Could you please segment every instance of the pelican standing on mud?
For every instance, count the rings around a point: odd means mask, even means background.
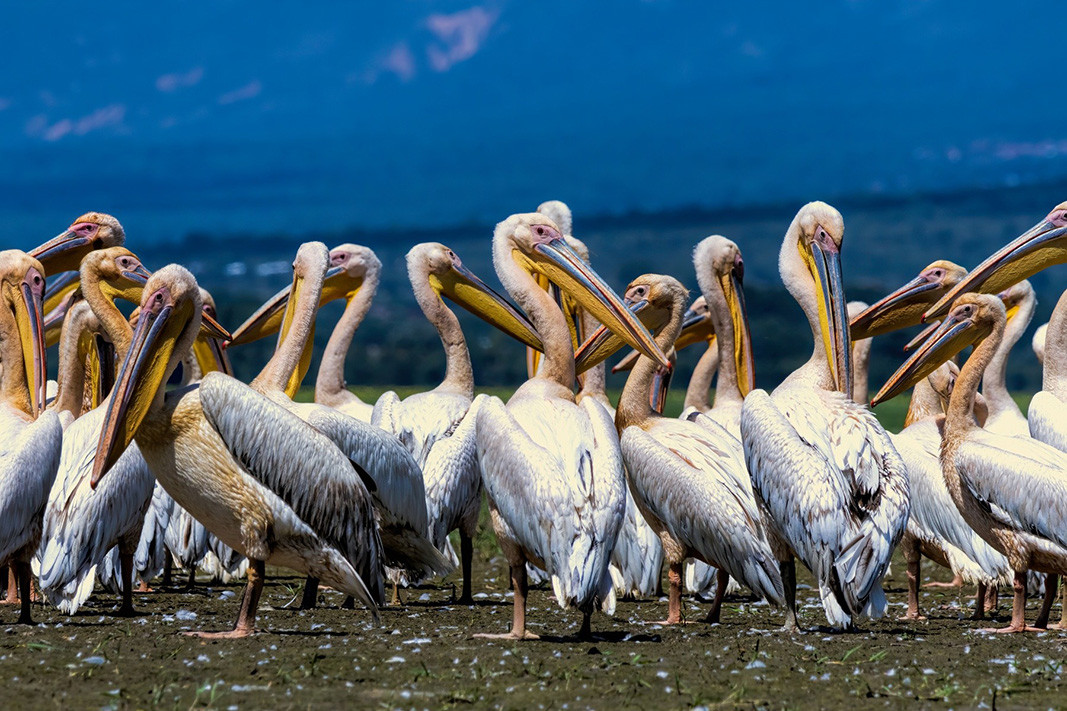
[[[618,440],[614,425],[603,406],[590,397],[576,405],[572,387],[575,379],[574,352],[566,319],[553,298],[534,280],[533,271],[546,277],[570,295],[603,324],[664,367],[669,363],[651,336],[608,285],[568,247],[556,225],[540,214],[513,215],[496,226],[493,241],[494,266],[504,287],[530,317],[545,346],[545,358],[536,375],[520,387],[506,405],[495,397],[485,402],[477,414],[477,441],[494,529],[509,564],[514,588],[513,628],[505,637],[523,639],[537,636],[526,629],[525,610],[527,589],[526,562],[530,561],[548,572],[560,607],[576,607],[584,613],[580,635],[590,635],[590,616],[596,604],[614,598],[608,566],[625,507],[625,483]]]
[[[907,469],[883,428],[867,408],[852,401],[849,323],[843,291],[840,256],[844,227],[840,213],[826,203],[812,202],[802,207],[787,231],[780,251],[779,266],[784,283],[805,313],[813,332],[814,348],[810,360],[770,393],[758,389],[746,396],[741,415],[742,440],[756,495],[763,508],[771,545],[780,564],[788,609],[786,627],[796,628],[794,555],[814,572],[827,619],[836,628],[849,628],[857,616],[880,617],[887,609],[881,582],[893,551],[903,534],[909,511]]]

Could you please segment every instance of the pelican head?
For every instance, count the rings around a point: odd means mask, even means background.
[[[676,308],[680,311],[689,296],[684,286],[674,277],[657,274],[645,274],[631,281],[625,292],[624,303],[643,325],[656,334],[667,325]],[[624,346],[624,340],[602,325],[582,344],[576,353],[576,369],[580,372],[598,364]],[[683,324],[687,321],[700,323],[704,316],[692,316],[687,310],[682,317]],[[680,325],[676,343],[684,326]]]
[[[872,400],[872,406],[890,399],[929,375],[942,364],[966,348],[983,340],[998,327],[1002,332],[1007,319],[1005,307],[1000,298],[986,294],[967,293],[959,297],[948,314],[935,331],[890,378]]]
[[[407,254],[407,266],[410,280],[414,286],[426,282],[438,297],[446,297],[453,302],[528,346],[541,351],[544,347],[533,325],[529,319],[464,265],[456,253],[445,245],[434,242],[416,244]]]
[[[938,260],[927,266],[916,277],[859,313],[851,321],[851,335],[855,341],[880,335],[921,323],[923,311],[938,300],[965,277],[966,269],[948,260]]]
[[[705,298],[701,295],[695,299],[684,314],[681,332],[675,342],[673,349],[676,357],[677,352],[697,343],[706,343],[709,348],[715,347],[716,336],[709,309]],[[631,370],[640,354],[636,350],[632,350],[612,368],[612,374]],[[593,367],[582,361],[580,370]]]
[[[509,264],[516,264],[528,274],[541,274],[575,299],[586,311],[629,344],[665,367],[669,365],[667,358],[648,331],[626,307],[622,300],[600,276],[567,244],[558,228],[549,218],[536,213],[514,215],[497,225],[494,235],[494,263],[501,278],[507,280],[506,286],[519,301],[527,296],[521,286],[515,280],[514,268]]]
[[[715,323],[715,330],[721,338],[729,325],[732,332],[733,354],[740,393],[743,397],[754,388],[754,365],[752,345],[743,290],[744,264],[740,250],[734,242],[720,235],[712,235],[699,242],[694,250],[693,259],[702,293],[711,300],[708,305],[713,320],[728,315],[729,323]]]
[[[153,274],[145,285],[130,349],[120,367],[116,384],[109,402],[94,462],[91,484],[94,488],[131,442],[154,401],[162,397],[167,378],[191,346],[201,327],[202,305],[200,290],[193,275],[180,265],[168,265]]]
[[[65,271],[77,271],[83,258],[94,250],[123,245],[125,237],[123,228],[117,219],[105,213],[89,212],[76,219],[64,232],[33,250],[30,254],[41,262],[47,274],[55,274]]]
[[[567,204],[559,200],[550,200],[542,203],[537,207],[537,212],[549,218],[559,229],[565,237],[572,235],[573,227],[572,211]],[[584,257],[585,261],[588,261],[588,253]]]
[[[1000,292],[998,296],[1004,304],[1006,312],[1007,321],[1010,322],[1024,310],[1026,306],[1036,305],[1036,294],[1029,280],[1023,280]]]
[[[102,249],[91,252],[81,261],[80,274],[80,281],[87,283],[98,283],[103,294],[111,301],[121,298],[132,303],[139,303],[143,288],[151,274],[134,254],[126,248],[119,246]]]
[[[352,300],[368,283],[376,290],[381,268],[381,262],[370,248],[360,245],[345,243],[329,251],[327,268],[323,278],[322,288],[319,307],[338,299]],[[249,343],[274,334],[279,331],[292,294],[293,286],[292,282],[278,292],[266,302],[233,333],[232,346]],[[294,262],[294,274],[298,264]]]
[[[828,204],[816,201],[802,207],[789,227],[780,252],[779,267],[785,285],[806,313],[817,344],[821,341],[835,389],[850,397],[852,389],[849,322],[844,292],[840,257],[844,229],[843,220],[839,212]]]
[[[21,346],[22,373],[28,393],[28,402],[14,403],[35,419],[41,411],[45,401],[46,358],[42,317],[42,306],[45,287],[44,269],[38,260],[19,250],[0,251],[0,298],[4,301],[2,321],[12,320],[7,322],[4,332],[13,328],[13,332],[4,333],[0,340],[8,338],[16,339]],[[3,366],[12,368],[12,378],[15,370],[13,361],[10,365],[5,362]]]
[[[1042,221],[990,256],[952,288],[934,305],[923,314],[923,320],[930,320],[943,315],[961,294],[969,292],[998,293],[1050,266],[1067,262],[1067,200],[1056,206]]]

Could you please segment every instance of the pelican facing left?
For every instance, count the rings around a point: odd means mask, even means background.
[[[156,271],[145,286],[137,326],[107,410],[93,469],[93,483],[99,482],[134,437],[154,475],[173,498],[230,547],[249,557],[248,579],[237,623],[231,632],[195,634],[207,637],[243,637],[252,634],[267,562],[310,574],[362,601],[376,614],[376,600],[356,571],[356,561],[369,558],[373,567],[379,564],[379,543],[370,496],[350,461],[324,437],[294,415],[229,376],[211,372],[198,384],[167,393],[165,383],[192,345],[203,320],[199,287],[190,272],[175,264]],[[325,495],[310,498],[309,490]]]

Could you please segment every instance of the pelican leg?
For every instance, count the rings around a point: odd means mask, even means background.
[[[18,621],[19,624],[33,624],[31,613],[31,606],[32,602],[31,591],[31,567],[28,561],[15,561],[11,567],[13,575],[17,579],[18,591],[21,602],[20,615]]]
[[[186,590],[191,592],[195,589],[196,571],[195,566],[191,566],[186,587]]]
[[[997,608],[999,600],[999,584],[988,585],[986,591],[986,602],[985,607],[991,614],[994,613]]]
[[[172,586],[173,562],[170,552],[167,550],[164,557],[164,566],[161,584],[162,587],[168,589]]]
[[[590,641],[594,639],[591,631],[591,611],[583,611],[583,621],[577,638],[582,641]]]
[[[1059,577],[1057,574],[1046,574],[1043,603],[1034,626],[1041,629],[1047,629],[1051,609],[1057,597]]]
[[[120,554],[121,580],[122,590],[121,594],[122,600],[118,616],[124,617],[135,616],[137,613],[133,605],[133,580],[134,552],[125,553],[120,550]]]
[[[1061,630],[1067,629],[1067,583],[1061,588],[1061,617],[1059,623],[1053,626]]]
[[[681,608],[682,582],[683,561],[669,563],[668,572],[669,593],[668,594],[668,615],[666,619],[653,623],[656,624],[670,625],[682,623]]]
[[[3,604],[8,604],[13,605],[18,603],[18,589],[15,571],[15,565],[13,564],[2,567],[2,576],[0,578],[6,586],[7,590],[6,597],[3,601]]]
[[[317,604],[317,594],[319,586],[319,580],[311,576],[307,576],[303,590],[301,603],[299,609],[303,610],[314,609]]]
[[[390,604],[393,606],[403,604],[403,602],[399,592],[399,582],[394,580],[393,593],[392,598]]]
[[[472,537],[467,535],[461,530],[459,535],[461,546],[461,560],[463,579],[462,595],[457,602],[464,605],[469,605],[473,604],[471,588],[471,575],[473,551],[473,542]]]
[[[241,607],[234,629],[226,632],[185,632],[189,636],[212,639],[219,638],[243,638],[253,634],[257,610],[264,584],[265,570],[265,562],[260,560],[250,560],[248,568],[248,581],[242,599]]]
[[[510,574],[512,586],[514,591],[513,606],[513,620],[511,632],[504,634],[487,634],[483,633],[475,634],[474,637],[504,639],[539,639],[539,636],[526,630],[525,621],[525,611],[528,588],[528,582],[525,561],[520,560],[510,566]]]
[[[977,591],[975,597],[975,609],[970,619],[980,620],[985,618],[985,611],[988,592],[986,584],[979,582],[977,585]]]
[[[919,603],[919,593],[921,577],[921,557],[917,541],[905,553],[907,564],[906,574],[908,586],[908,607],[906,613],[899,619],[913,621],[927,619],[920,614]]]
[[[795,559],[791,558],[787,561],[780,561],[779,565],[785,593],[787,607],[786,616],[786,620],[783,630],[792,632],[800,630],[797,618],[796,609],[796,568]]]
[[[1014,633],[1030,631],[1046,631],[1037,627],[1028,627],[1025,622],[1025,610],[1027,586],[1027,571],[1015,571],[1013,582],[1014,595],[1013,599],[1012,618],[1010,625],[1005,628],[983,630],[1001,633]]]
[[[722,568],[718,566],[717,575],[717,585],[715,594],[707,616],[704,621],[709,624],[718,624],[720,621],[721,607],[729,581],[729,574]]]

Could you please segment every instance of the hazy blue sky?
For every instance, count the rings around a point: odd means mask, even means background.
[[[20,231],[54,233],[85,209],[110,210],[145,237],[173,237],[192,229],[302,230],[350,225],[418,225],[496,220],[555,196],[570,201],[578,215],[699,204],[711,206],[791,201],[853,193],[904,192],[1035,181],[1067,175],[1062,2],[966,3],[933,0],[782,3],[494,1],[269,3],[246,0],[147,3],[118,0],[105,4],[70,2],[23,3],[5,8],[5,70],[0,76],[0,208]]]

